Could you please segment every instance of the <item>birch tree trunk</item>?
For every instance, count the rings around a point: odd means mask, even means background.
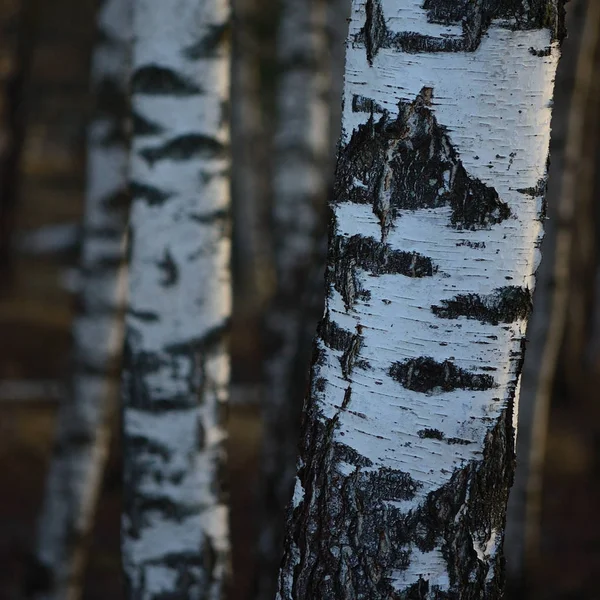
[[[48,477],[38,535],[36,561],[41,569],[40,587],[34,594],[38,599],[75,600],[81,596],[83,572],[86,560],[87,538],[92,526],[110,441],[111,429],[115,424],[121,350],[124,291],[123,249],[128,207],[126,190],[127,168],[126,95],[130,30],[128,3],[121,0],[103,0],[98,16],[99,37],[92,61],[92,89],[96,103],[95,113],[89,128],[88,139],[87,187],[85,202],[81,264],[81,288],[79,313],[73,324],[73,373],[68,397],[61,404],[57,419],[57,437]]]
[[[563,6],[552,1],[496,2],[354,0],[347,46],[342,130],[330,231],[325,314],[317,336],[296,481],[278,590],[278,598],[501,599],[504,576],[502,545],[507,497],[514,467],[514,430],[525,329],[539,256],[553,83],[563,29]]]
[[[584,344],[580,342],[566,352],[567,361],[559,360],[561,348],[572,330],[578,334],[582,329],[568,325],[570,298],[576,266],[587,266],[594,253],[589,253],[587,262],[582,256],[573,258],[573,245],[575,237],[586,239],[585,235],[575,236],[575,226],[585,214],[588,227],[595,219],[589,204],[593,194],[589,171],[593,168],[593,162],[586,158],[593,155],[586,146],[594,138],[593,115],[596,97],[593,78],[595,52],[598,42],[600,6],[594,0],[582,3],[580,11],[570,3],[569,31],[578,34],[569,43],[571,50],[565,49],[557,78],[557,88],[570,91],[563,104],[565,117],[558,110],[553,121],[553,139],[565,137],[562,147],[553,148],[548,201],[546,233],[543,246],[544,259],[536,276],[535,311],[527,329],[528,349],[522,372],[521,409],[519,416],[518,463],[509,502],[505,546],[509,583],[515,590],[528,588],[542,558],[540,541],[542,489],[551,404],[558,369],[564,369],[566,364],[584,364],[583,356]],[[591,268],[583,279],[588,283],[594,278]]]
[[[129,303],[126,319],[123,426],[125,503],[122,528],[124,565],[129,599],[168,597],[215,600],[222,597],[229,559],[227,512],[222,479],[224,430],[223,419],[230,371],[224,334],[231,311],[229,155],[228,109],[229,93],[229,3],[225,0],[180,0],[175,4],[156,0],[134,0],[132,99],[134,131],[130,161],[130,190],[133,196],[130,226]]]
[[[262,472],[262,517],[259,535],[259,562],[257,570],[257,598],[269,600],[274,596],[284,532],[285,510],[292,492],[302,401],[306,385],[306,372],[310,358],[310,345],[305,343],[306,331],[314,332],[317,317],[310,318],[311,279],[318,256],[319,239],[324,233],[322,226],[329,175],[330,156],[329,117],[329,96],[330,80],[324,59],[327,51],[326,20],[327,3],[323,0],[283,0],[277,46],[280,80],[277,93],[278,119],[274,142],[273,206],[274,256],[277,282],[275,295],[266,313],[265,325],[268,355],[265,364],[264,438]]]

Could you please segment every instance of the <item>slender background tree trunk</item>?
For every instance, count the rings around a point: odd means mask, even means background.
[[[125,282],[122,269],[124,240],[128,207],[125,188],[127,172],[127,146],[126,139],[128,51],[130,41],[129,4],[120,0],[104,0],[98,15],[99,40],[92,61],[92,88],[96,103],[95,114],[89,128],[88,141],[87,191],[84,216],[81,273],[80,311],[73,324],[73,373],[67,398],[62,402],[57,419],[57,436],[48,478],[39,529],[36,560],[45,575],[39,579],[43,587],[34,593],[37,599],[76,600],[81,596],[82,577],[86,559],[87,537],[92,525],[107,455],[111,431],[114,426],[122,344],[122,325]]]
[[[557,108],[552,124],[553,139],[544,241],[542,245],[543,261],[536,275],[535,309],[527,330],[528,348],[523,369],[520,399],[519,432],[517,439],[517,468],[509,502],[505,546],[508,575],[512,590],[525,589],[531,584],[540,561],[541,542],[540,535],[542,489],[551,403],[561,365],[584,365],[585,343],[580,342],[572,352],[565,351],[565,361],[559,359],[565,336],[569,332],[568,319],[574,265],[587,266],[586,280],[593,278],[596,253],[588,247],[586,256],[573,257],[573,242],[576,237],[575,224],[584,214],[588,225],[596,223],[593,212],[585,203],[592,194],[593,184],[583,171],[593,166],[586,144],[593,140],[594,92],[593,66],[598,37],[600,12],[595,2],[583,2],[568,5],[570,13],[569,28],[571,34],[557,74],[557,88],[565,100]],[[589,316],[591,310],[583,310],[582,316]]]
[[[264,435],[261,502],[262,516],[259,537],[259,563],[257,573],[257,598],[268,600],[275,594],[277,572],[282,550],[285,509],[292,493],[300,415],[310,354],[305,332],[314,332],[317,317],[310,312],[315,264],[320,264],[318,252],[323,230],[325,200],[329,183],[330,149],[330,71],[327,62],[327,3],[323,0],[283,0],[277,46],[280,79],[277,94],[277,127],[274,140],[273,201],[274,258],[277,282],[274,297],[266,312],[265,327],[266,331],[265,396],[263,411]]]
[[[123,522],[123,556],[129,598],[170,597],[221,599],[229,567],[228,512],[222,478],[225,434],[223,419],[229,380],[229,359],[224,336],[231,310],[230,252],[229,131],[230,6],[226,0],[183,0],[174,6],[161,0],[134,0],[132,99],[133,141],[130,162],[130,188],[133,198],[130,229],[129,300],[126,322],[123,419],[125,498]]]
[[[541,236],[553,83],[563,30],[563,6],[552,2],[475,4],[444,1],[413,2],[356,0],[353,4],[347,50],[341,143],[338,158],[327,270],[326,310],[316,341],[310,393],[305,413],[298,472],[279,583],[279,598],[464,598],[502,598],[504,577],[502,549],[506,504],[514,467],[514,433],[526,322],[530,309]]]

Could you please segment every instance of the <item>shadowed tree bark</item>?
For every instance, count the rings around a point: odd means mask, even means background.
[[[124,290],[123,252],[128,206],[126,187],[127,169],[126,94],[130,37],[129,4],[120,0],[103,0],[98,15],[98,40],[92,60],[91,83],[96,105],[88,136],[87,186],[84,215],[81,263],[81,287],[79,313],[73,324],[73,373],[67,397],[61,404],[57,419],[57,436],[48,478],[39,528],[36,555],[39,589],[34,590],[34,597],[40,599],[75,600],[81,597],[88,535],[92,526],[109,445],[111,430],[115,425],[121,349]]]
[[[541,240],[553,83],[563,30],[563,8],[560,2],[482,2],[354,0],[347,45],[342,132],[335,182],[326,277],[326,308],[315,343],[309,395],[305,409],[298,470],[279,581],[278,598],[460,599],[503,597],[504,569],[502,546],[507,498],[514,468],[514,430],[525,333]]]
[[[20,164],[26,125],[26,104],[25,91],[30,73],[33,49],[37,30],[36,16],[37,8],[37,0],[24,0],[20,2],[6,2],[1,11],[3,68],[8,71],[0,74],[0,92],[2,96],[0,107],[0,275],[4,280],[3,285],[7,285],[10,274],[10,256],[16,206],[19,192]]]
[[[315,274],[315,264],[319,264],[319,242],[324,232],[323,225],[326,193],[330,180],[330,97],[331,79],[327,56],[327,3],[323,0],[286,0],[282,3],[277,45],[280,78],[277,93],[277,126],[274,139],[273,198],[273,252],[276,275],[276,291],[265,315],[265,333],[267,356],[265,363],[265,398],[263,410],[264,432],[261,501],[262,516],[259,533],[256,599],[269,600],[274,596],[283,539],[285,510],[292,491],[301,408],[306,384],[306,373],[310,358],[310,344],[306,344],[307,332],[312,336],[318,317],[311,313],[314,286],[310,280]]]
[[[174,4],[157,0],[133,0],[133,71],[131,80],[133,137],[130,161],[130,190],[132,197],[129,267],[129,302],[127,311],[123,399],[124,471],[125,501],[122,527],[123,557],[129,599],[178,597],[215,600],[222,597],[229,566],[228,513],[222,479],[224,430],[223,417],[229,379],[229,359],[224,336],[231,310],[230,253],[229,132],[228,128],[230,7],[226,0],[183,0]]]
[[[508,507],[505,549],[509,582],[512,591],[528,589],[541,562],[540,545],[542,486],[551,403],[556,379],[562,369],[584,364],[585,342],[580,334],[584,328],[579,320],[586,320],[590,331],[591,307],[575,309],[574,294],[585,304],[582,281],[586,281],[590,291],[589,281],[593,280],[596,253],[586,244],[596,222],[592,203],[593,183],[590,170],[594,168],[590,146],[596,143],[594,124],[597,100],[593,73],[595,55],[600,33],[600,7],[594,2],[582,1],[578,9],[577,2],[569,5],[570,48],[560,62],[557,89],[570,89],[570,93],[563,103],[565,118],[557,111],[553,124],[553,135],[566,138],[560,147],[553,146],[545,238],[542,248],[544,259],[536,277],[535,310],[527,330],[528,349],[523,368],[517,446],[517,467]],[[585,373],[578,372],[571,380],[585,380]],[[564,347],[565,338],[576,342],[568,349]],[[562,345],[565,360],[559,360]],[[569,323],[569,315],[576,315],[573,323]],[[578,295],[574,293],[578,281],[580,286]],[[574,246],[586,250],[577,253]],[[572,399],[581,395],[572,393]]]

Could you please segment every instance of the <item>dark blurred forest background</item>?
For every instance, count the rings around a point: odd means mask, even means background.
[[[85,127],[90,113],[89,62],[94,39],[96,2],[92,0],[0,0],[0,197],[1,201],[0,276],[0,600],[21,600],[23,580],[34,540],[52,442],[54,419],[70,370],[70,326],[76,303],[79,236],[85,178]],[[587,31],[586,46],[582,47],[583,31],[592,13],[586,0],[570,0],[567,38],[555,92],[548,207],[547,235],[534,314],[536,331],[532,330],[521,404],[526,415],[538,391],[541,371],[552,386],[542,473],[541,520],[537,556],[527,567],[531,599],[598,599],[600,554],[600,18]],[[234,235],[234,313],[232,331],[233,379],[229,426],[229,458],[234,571],[233,600],[251,598],[257,519],[256,487],[261,429],[260,406],[262,375],[261,313],[271,291],[268,251],[243,245],[268,237],[269,193],[267,189],[251,215],[234,215],[256,231],[254,236]],[[265,174],[269,174],[278,72],[274,58],[278,18],[277,3],[272,0],[236,0],[233,104],[246,87],[236,79],[236,62],[251,55],[256,68],[261,126],[252,130],[250,148],[262,156]],[[86,600],[122,599],[119,535],[121,477],[119,439],[114,438],[93,533],[84,594]],[[329,0],[330,19],[328,64],[332,64],[332,123],[339,119],[344,1]],[[243,162],[245,150],[233,122],[234,174],[236,157]],[[558,340],[554,354],[546,349],[553,332]],[[570,137],[570,126],[579,119],[579,134]],[[248,256],[259,256],[249,269]]]

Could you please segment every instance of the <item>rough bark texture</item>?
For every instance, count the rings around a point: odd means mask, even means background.
[[[61,405],[57,419],[57,437],[48,477],[37,543],[34,598],[74,600],[80,597],[87,545],[87,536],[92,526],[117,405],[118,370],[122,346],[122,323],[125,282],[123,276],[124,241],[128,211],[127,192],[126,95],[130,33],[128,4],[119,0],[104,0],[98,14],[99,35],[92,62],[92,91],[96,98],[95,114],[89,128],[87,178],[81,262],[81,287],[79,313],[73,324],[73,374],[67,396]]]
[[[122,528],[124,565],[129,599],[183,598],[215,600],[222,597],[229,566],[228,516],[222,477],[225,432],[223,426],[230,365],[224,336],[231,309],[229,261],[230,253],[229,136],[228,126],[230,9],[227,0],[181,0],[175,5],[158,0],[135,0],[133,4],[133,71],[132,75],[133,139],[130,162],[132,200],[129,267],[129,305],[127,310],[123,402],[125,503]]]
[[[500,599],[503,593],[504,561],[501,550],[508,493],[514,467],[514,428],[525,331],[541,235],[553,82],[563,28],[563,7],[552,3],[354,0],[348,40],[341,142],[338,158],[329,246],[326,310],[316,341],[296,481],[277,596],[281,599],[319,598],[354,599]]]
[[[329,177],[330,153],[328,92],[330,80],[327,73],[326,48],[326,3],[322,0],[284,0],[282,7],[278,44],[280,79],[277,95],[278,123],[274,141],[273,213],[274,253],[277,281],[274,298],[267,310],[265,323],[267,358],[265,368],[264,434],[261,501],[262,511],[258,546],[257,599],[269,600],[274,596],[284,534],[285,510],[292,493],[302,401],[306,387],[306,374],[310,358],[310,344],[306,344],[307,332],[312,336],[318,316],[311,314],[311,276],[318,258],[319,242],[324,233],[322,226]]]
[[[540,531],[541,523],[542,480],[545,468],[551,401],[555,388],[555,381],[569,365],[584,366],[584,341],[564,350],[564,358],[560,359],[561,347],[572,330],[576,336],[581,330],[568,324],[570,310],[578,304],[570,297],[574,288],[572,281],[579,269],[584,270],[588,291],[594,272],[587,261],[595,261],[597,254],[589,249],[577,258],[573,247],[576,238],[585,246],[585,231],[575,232],[577,222],[584,218],[588,227],[596,222],[593,211],[589,207],[593,194],[593,183],[585,165],[593,166],[586,158],[595,154],[586,146],[596,140],[594,116],[597,111],[597,96],[593,77],[595,49],[599,47],[600,6],[593,2],[582,1],[569,3],[569,35],[557,73],[556,111],[552,123],[553,132],[552,153],[547,201],[548,206],[542,250],[544,258],[536,275],[535,310],[527,328],[528,348],[522,375],[517,447],[517,468],[508,506],[506,535],[504,547],[507,558],[507,574],[511,590],[526,590],[534,579],[537,568],[542,564]],[[576,319],[588,317],[589,311],[583,309]],[[576,381],[586,381],[584,373],[579,372]],[[571,393],[571,398],[586,397],[581,393]]]

